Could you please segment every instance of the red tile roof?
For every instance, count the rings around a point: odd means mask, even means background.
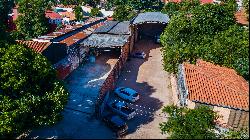
[[[246,14],[244,10],[245,9],[241,9],[235,13],[235,17],[237,22],[244,25],[249,25],[249,21],[247,19]]]
[[[42,53],[51,43],[52,42],[44,42],[30,41],[17,40],[16,42],[19,44],[27,45],[27,47],[32,49],[36,52],[38,53]]]
[[[224,106],[246,110],[249,111],[249,85],[245,79],[238,75],[235,70],[224,67],[218,66],[206,61],[198,60],[196,65],[187,63],[185,61],[184,65],[185,76],[185,80],[188,90],[188,99],[204,103],[215,105]]]
[[[61,15],[53,11],[46,11],[45,15],[46,13],[46,17],[50,18],[51,19],[61,19],[62,18]]]
[[[76,20],[75,14],[72,12],[64,11],[66,12],[58,12],[63,18],[66,17],[70,19],[68,20]]]

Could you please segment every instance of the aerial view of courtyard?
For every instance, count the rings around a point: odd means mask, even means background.
[[[249,0],[244,0],[0,0],[0,139],[249,139]]]

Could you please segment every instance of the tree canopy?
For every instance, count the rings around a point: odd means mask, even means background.
[[[198,58],[199,58],[229,67],[234,68],[237,72],[248,80],[249,75],[248,71],[249,67],[248,61],[249,57],[248,49],[249,41],[248,36],[249,32],[244,28],[236,24],[234,16],[234,8],[233,4],[227,4],[222,5],[214,4],[210,4],[198,5],[183,11],[182,10],[178,11],[182,6],[181,2],[180,5],[176,4],[169,4],[169,12],[172,13],[172,17],[168,25],[165,29],[161,36],[161,43],[164,47],[162,48],[164,60],[164,67],[166,71],[176,73],[177,71],[178,64],[187,61],[191,63],[195,63]],[[177,8],[177,12],[173,10]]]
[[[74,10],[76,19],[79,21],[83,19],[83,11],[81,7],[82,6],[77,6],[77,8],[76,6]]]
[[[101,12],[100,12],[99,8],[92,8],[90,14],[90,16],[94,17],[99,16],[101,16]]]
[[[0,137],[4,138],[8,137],[12,137],[17,135],[29,129],[45,125],[52,125],[61,118],[60,112],[64,109],[63,108],[67,101],[68,93],[65,89],[62,83],[56,79],[55,71],[52,66],[45,57],[40,54],[35,53],[34,51],[21,45],[10,45],[0,49],[0,118]]]
[[[23,0],[19,2],[19,9],[20,15],[19,15],[16,23],[17,25],[17,30],[26,37],[25,38],[25,39],[29,39],[32,38],[37,37],[44,34],[48,32],[49,28],[49,25],[48,20],[45,16],[45,12],[49,5],[49,1],[33,0]]]
[[[191,109],[184,107],[178,107],[174,105],[170,105],[163,108],[163,113],[167,113],[168,115],[168,121],[166,122],[159,123],[162,133],[167,133],[170,135],[170,139],[246,139],[250,138],[248,132],[250,131],[246,129],[236,130],[229,129],[225,131],[221,131],[217,126],[216,128],[216,122],[217,120],[220,116],[215,112],[207,106],[202,105],[197,108],[193,109]]]
[[[168,113],[169,117],[167,122],[160,123],[160,129],[161,129],[163,133],[166,133],[170,134],[170,138],[173,139],[213,139],[218,138],[214,130],[215,128],[215,121],[218,117],[219,116],[215,112],[204,106],[200,106],[196,109],[190,109],[182,107],[179,107],[171,105],[172,106],[168,106],[164,107],[163,111],[164,113]]]
[[[113,18],[118,21],[127,21],[132,19],[136,14],[136,13],[133,9],[133,8],[128,5],[120,5],[116,6],[116,7],[114,11]]]

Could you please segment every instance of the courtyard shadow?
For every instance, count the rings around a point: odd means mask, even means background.
[[[139,129],[141,125],[144,125],[149,123],[153,121],[155,117],[157,111],[161,109],[163,105],[163,102],[157,98],[152,97],[153,93],[157,92],[157,89],[152,85],[145,81],[150,81],[150,73],[144,72],[141,70],[140,72],[140,67],[146,62],[150,59],[150,52],[155,49],[159,48],[161,46],[158,44],[154,44],[152,40],[140,40],[140,41],[136,43],[133,52],[141,51],[145,52],[146,56],[146,58],[145,59],[133,58],[129,58],[129,62],[128,60],[123,68],[123,69],[116,85],[118,87],[122,86],[125,87],[129,87],[137,91],[140,95],[140,99],[135,103],[128,103],[131,107],[136,109],[136,116],[132,119],[127,121],[128,126],[129,128],[128,132],[129,134],[134,132],[138,129]],[[139,74],[144,76],[146,80],[144,81],[138,82],[138,78]],[[117,97],[113,93],[111,97],[110,96],[111,100],[121,100],[122,102],[122,99]],[[152,68],[149,65],[148,68]]]

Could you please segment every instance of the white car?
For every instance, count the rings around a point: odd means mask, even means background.
[[[115,94],[119,96],[121,98],[125,100],[127,100],[131,102],[134,102],[138,100],[139,98],[139,93],[136,91],[130,88],[120,87],[119,87],[115,89]]]

